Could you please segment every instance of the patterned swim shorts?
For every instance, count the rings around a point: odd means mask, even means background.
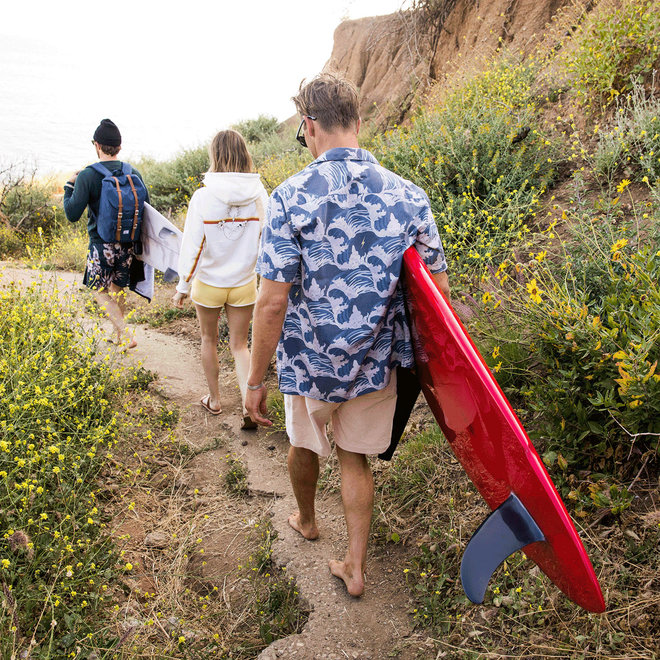
[[[113,283],[118,287],[123,288],[129,285],[131,265],[134,257],[133,244],[126,245],[119,243],[104,243],[102,244],[91,244],[88,252],[86,268],[83,283],[89,288],[98,290],[107,289]]]

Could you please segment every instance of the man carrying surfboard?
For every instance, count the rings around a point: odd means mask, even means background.
[[[320,456],[328,456],[331,450],[325,427],[331,422],[342,478],[342,498],[348,533],[348,549],[343,560],[330,560],[330,571],[345,582],[349,595],[362,595],[368,538],[373,506],[373,479],[366,456],[382,452],[389,446],[396,400],[396,366],[413,367],[412,345],[399,281],[404,251],[414,245],[443,291],[449,295],[446,260],[427,196],[420,188],[382,167],[369,152],[358,147],[360,123],[357,92],[352,83],[330,74],[322,74],[301,87],[294,101],[301,118],[297,139],[311,151],[314,162],[276,188],[270,198],[256,270],[262,278],[254,315],[252,355],[245,406],[254,421],[268,427],[264,378],[273,353],[277,347],[279,389],[284,393],[286,426],[291,445],[288,460],[291,483],[299,509],[289,517],[289,525],[309,541],[319,536],[314,509]]]

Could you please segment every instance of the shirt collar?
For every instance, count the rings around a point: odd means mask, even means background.
[[[378,162],[374,156],[367,150],[359,148],[350,148],[342,147],[340,148],[334,148],[327,151],[320,155],[314,162],[317,163],[327,161],[351,160],[360,161],[365,161],[373,163],[377,163]]]

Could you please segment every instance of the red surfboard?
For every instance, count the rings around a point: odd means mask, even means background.
[[[459,461],[493,512],[472,538],[464,554],[461,575],[466,593],[473,602],[481,602],[493,570],[514,551],[522,549],[569,598],[585,609],[594,612],[604,612],[605,605],[599,584],[590,561],[566,509],[543,464],[512,408],[462,324],[436,285],[414,247],[407,250],[404,256],[403,279],[412,330],[417,373],[426,399],[437,421]]]

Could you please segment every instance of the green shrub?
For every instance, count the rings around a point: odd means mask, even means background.
[[[275,117],[263,115],[259,115],[256,119],[251,119],[240,122],[231,127],[240,133],[249,144],[262,142],[276,133],[279,126],[279,122]]]
[[[26,249],[32,265],[48,270],[56,269],[82,272],[85,268],[89,241],[87,230],[84,222],[71,223],[65,220],[58,224],[56,229],[52,229],[51,236],[44,240],[39,234],[36,238],[29,237],[26,241]]]
[[[312,159],[310,152],[299,145],[295,140],[295,129],[282,125],[277,132],[271,134],[255,144],[250,144],[250,151],[253,157],[256,169],[262,177],[265,186],[269,193],[282,182],[308,165]]]
[[[485,266],[508,255],[512,245],[528,232],[527,223],[535,217],[541,206],[540,198],[554,175],[554,148],[542,133],[539,113],[534,104],[532,91],[535,77],[535,66],[503,62],[493,64],[477,77],[451,91],[441,105],[434,109],[422,111],[407,128],[398,128],[373,141],[376,154],[382,164],[417,184],[427,192],[450,262],[452,275],[474,276],[483,272]]]
[[[575,84],[584,99],[593,95],[609,103],[620,93],[630,90],[635,77],[648,76],[659,61],[660,14],[656,0],[625,0],[619,3],[608,0],[601,0],[592,14],[577,29],[573,37],[575,45],[563,58],[565,67],[575,78]]]
[[[264,182],[266,189],[270,193],[279,185],[288,178],[301,170],[311,162],[311,156],[297,152],[292,152],[277,156],[273,156],[265,160],[258,168]]]
[[[497,334],[504,345],[508,336],[527,348],[519,356],[523,365],[507,363],[500,356],[494,371],[511,371],[510,380],[525,400],[525,407],[537,414],[541,435],[546,439],[548,448],[562,454],[572,467],[589,466],[613,470],[624,476],[637,468],[645,452],[657,453],[660,428],[660,375],[656,372],[660,351],[660,252],[658,248],[658,208],[653,219],[585,214],[574,219],[570,238],[553,251],[551,243],[525,263],[504,262],[489,283],[485,298],[488,310],[491,340]]]
[[[4,258],[22,255],[25,249],[25,244],[23,239],[15,230],[8,226],[0,223],[0,258]]]
[[[229,470],[225,473],[224,480],[228,490],[232,495],[245,496],[249,493],[248,480],[248,473],[247,466],[240,460],[228,454],[226,458]]]
[[[207,146],[191,149],[186,149],[169,161],[156,161],[152,159],[144,159],[134,165],[142,175],[149,190],[151,204],[162,212],[176,215],[185,211],[193,192],[201,186],[204,173],[208,171],[209,161]]]
[[[26,167],[11,165],[0,172],[0,226],[3,230],[0,234],[0,252],[5,256],[23,256],[26,244],[38,245],[43,239],[48,242],[51,236],[57,235],[59,229],[65,221],[62,205],[54,202],[55,186],[53,182],[37,180],[35,171],[29,171]]]
[[[634,84],[631,92],[624,97],[619,97],[613,123],[609,129],[598,131],[599,139],[593,154],[593,168],[596,173],[605,178],[610,190],[616,176],[621,174],[625,167],[638,178],[654,185],[660,182],[660,100],[652,94],[647,95],[642,85]]]

